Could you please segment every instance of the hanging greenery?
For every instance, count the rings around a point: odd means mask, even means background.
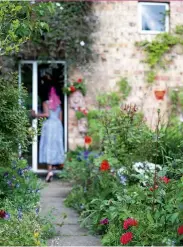
[[[147,74],[147,82],[152,83],[155,79],[158,68],[161,68],[166,69],[168,64],[172,63],[173,55],[170,60],[166,60],[165,54],[171,53],[171,49],[177,45],[180,45],[183,49],[183,25],[178,25],[175,30],[174,33],[166,33],[158,34],[154,40],[150,42],[148,41],[136,42],[136,46],[137,46],[143,49],[146,55],[144,62],[149,65],[150,70]]]
[[[91,34],[94,26],[93,25],[94,22],[92,14],[92,2],[86,2],[80,1],[74,2],[54,2],[54,14],[43,15],[41,20],[47,23],[49,27],[49,31],[45,30],[42,34],[41,38],[34,37],[34,39],[25,46],[23,47],[21,52],[22,56],[29,58],[34,55],[33,59],[61,59],[65,60],[69,64],[82,64],[87,62],[91,57],[91,45],[92,43]]]

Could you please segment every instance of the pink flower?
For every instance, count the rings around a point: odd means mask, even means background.
[[[79,83],[82,83],[83,80],[80,78],[76,81]]]
[[[132,232],[128,232],[124,234],[123,234],[120,239],[121,244],[125,245],[132,241],[133,237],[133,233]]]
[[[100,221],[101,226],[102,225],[105,225],[109,223],[109,220],[106,218]]]
[[[182,235],[183,233],[183,225],[181,225],[178,229],[177,231],[179,235]]]
[[[123,228],[126,230],[131,226],[137,226],[138,224],[137,220],[136,220],[132,218],[129,218],[125,220],[123,224]]]
[[[167,184],[170,182],[170,179],[165,176],[163,177],[161,177],[160,180]]]

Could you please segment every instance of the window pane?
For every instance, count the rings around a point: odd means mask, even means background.
[[[145,5],[145,4],[141,6],[141,10],[142,16],[141,15],[142,21],[142,30],[145,31],[164,31],[166,30],[165,25],[166,10],[166,6],[164,5]]]

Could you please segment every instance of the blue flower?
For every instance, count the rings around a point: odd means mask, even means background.
[[[5,172],[3,176],[4,176],[4,178],[8,177],[9,173],[7,172]]]
[[[9,220],[10,218],[10,214],[8,213],[7,212],[4,218],[4,219]]]
[[[18,174],[18,175],[22,176],[24,174],[22,169],[19,168],[17,172]]]
[[[121,175],[120,178],[120,183],[124,185],[126,185],[127,178],[125,176]]]
[[[12,184],[11,180],[8,180],[7,183],[10,187]]]
[[[36,189],[35,191],[36,193],[40,193],[40,189]]]
[[[36,208],[35,212],[36,210],[36,214],[38,214],[40,209],[38,208]]]

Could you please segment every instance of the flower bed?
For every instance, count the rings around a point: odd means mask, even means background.
[[[39,214],[40,208],[39,202],[40,198],[40,191],[42,184],[38,180],[35,174],[32,173],[25,160],[20,160],[16,162],[13,162],[11,167],[7,170],[3,169],[0,172],[0,237],[0,245],[7,246],[38,246],[45,245],[47,237],[51,236],[54,232],[53,228],[51,224],[47,219],[41,218]]]
[[[133,106],[128,107],[114,108],[98,111],[94,117],[98,128],[98,132],[94,131],[95,137],[98,142],[97,151],[95,151],[95,140],[89,143],[86,151],[80,148],[74,151],[69,153],[66,164],[65,177],[75,179],[77,185],[73,189],[65,201],[66,205],[75,208],[81,215],[81,225],[89,228],[91,232],[102,235],[102,244],[107,246],[130,245],[164,246],[168,245],[181,246],[183,238],[183,200],[182,153],[181,148],[183,144],[180,134],[180,125],[165,127],[159,126],[159,120],[155,131],[150,130],[146,125],[141,114],[137,113],[137,109]],[[88,133],[93,137],[91,126]]]

